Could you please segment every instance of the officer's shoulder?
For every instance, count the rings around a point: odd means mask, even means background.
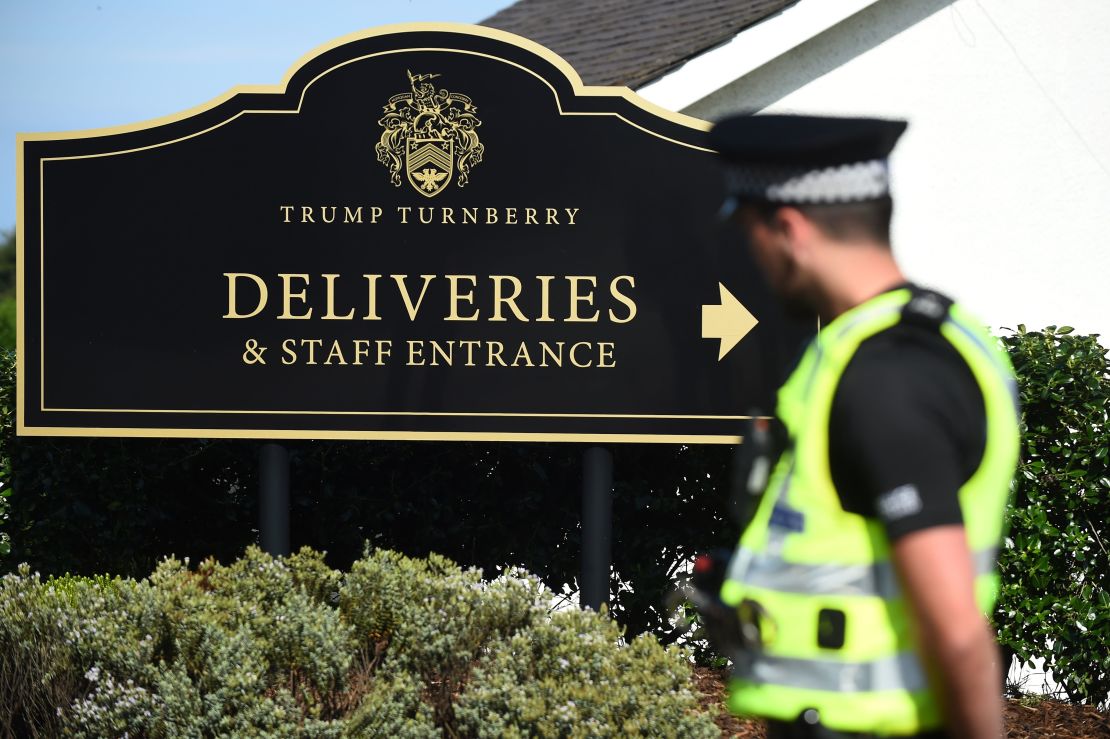
[[[867,339],[861,344],[851,362],[850,367],[859,367],[877,364],[897,368],[913,367],[920,368],[922,364],[960,367],[965,364],[955,347],[941,335],[938,330],[930,326],[903,321]]]
[[[962,381],[971,377],[966,364],[956,348],[943,335],[940,329],[948,317],[953,300],[942,293],[910,284],[910,298],[902,308],[900,320],[888,328],[868,338],[860,345],[849,366],[844,379],[866,385],[885,376],[893,375],[903,382],[945,378]]]
[[[947,319],[954,301],[944,293],[912,284],[906,285],[910,293],[909,299],[902,308],[899,321],[865,341],[858,350],[868,356],[899,358],[902,351],[913,354],[936,355],[945,358],[958,357],[958,353],[940,333],[941,327]]]
[[[843,403],[872,403],[881,398],[891,412],[907,403],[967,407],[977,407],[982,403],[977,383],[968,365],[957,349],[940,333],[939,326],[927,306],[925,314],[906,320],[909,314],[903,314],[903,320],[863,341],[846,369],[837,392],[838,400]],[[950,300],[943,309],[946,317]]]

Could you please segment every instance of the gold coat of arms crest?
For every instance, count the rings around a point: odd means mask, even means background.
[[[481,122],[476,116],[477,108],[468,96],[437,88],[430,82],[439,74],[415,74],[407,70],[411,91],[392,96],[383,108],[384,114],[378,122],[383,129],[380,140],[375,146],[378,161],[388,167],[392,184],[398,187],[402,184],[402,169],[409,184],[423,196],[432,197],[443,191],[453,181],[461,188],[468,183],[471,168],[482,161],[484,149],[477,132]]]

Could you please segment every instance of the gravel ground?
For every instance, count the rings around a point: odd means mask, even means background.
[[[1102,713],[1088,706],[1071,705],[1050,699],[1027,699],[1007,701],[1005,708],[1006,739],[1110,739],[1110,714]],[[726,671],[707,668],[696,668],[694,672],[695,687],[700,694],[703,707],[714,714],[716,722],[721,729],[723,737],[742,739],[765,739],[765,732],[760,722],[740,719],[728,713],[724,705]]]

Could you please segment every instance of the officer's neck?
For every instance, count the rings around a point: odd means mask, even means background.
[[[904,275],[895,261],[889,246],[867,241],[847,244],[831,244],[825,255],[819,277],[821,297],[819,311],[824,322],[831,321],[841,314],[886,291],[906,282]]]

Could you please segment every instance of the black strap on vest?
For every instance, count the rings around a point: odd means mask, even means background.
[[[902,309],[901,316],[902,322],[937,331],[947,318],[953,302],[950,298],[934,291],[911,285],[911,298]]]

